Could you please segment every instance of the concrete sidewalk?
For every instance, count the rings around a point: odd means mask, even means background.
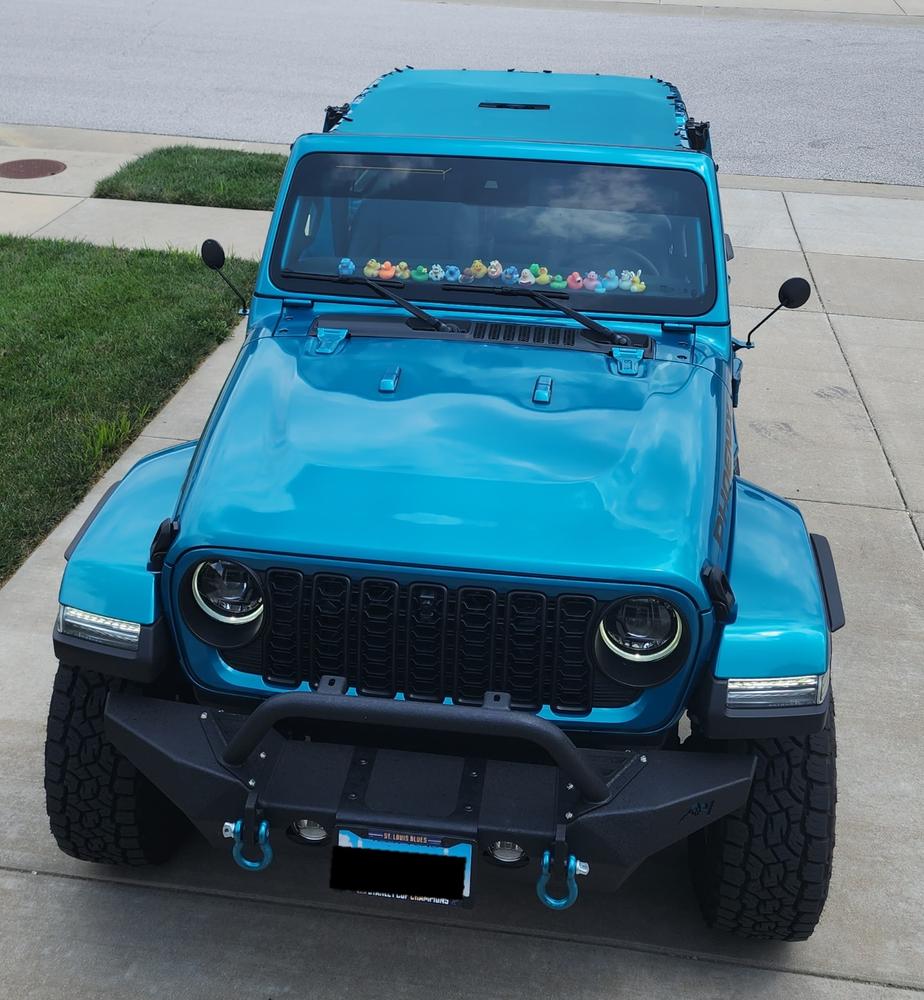
[[[909,1000],[924,992],[924,864],[919,847],[924,815],[918,780],[923,753],[920,664],[924,630],[924,387],[915,352],[924,345],[924,201],[919,190],[725,177],[723,210],[736,247],[732,285],[736,330],[742,334],[774,303],[777,286],[790,273],[809,276],[817,292],[804,311],[778,315],[755,337],[760,348],[747,354],[738,420],[744,475],[799,502],[812,529],[829,535],[837,560],[849,624],[835,639],[834,683],[838,707],[841,788],[836,863],[830,902],[819,931],[806,945],[759,945],[708,932],[699,922],[680,847],[649,861],[615,896],[607,891],[607,872],[597,865],[575,909],[557,915],[537,905],[527,873],[500,873],[481,865],[476,908],[462,913],[345,898],[326,889],[326,872],[302,849],[282,844],[273,868],[254,877],[192,838],[175,862],[154,871],[90,867],[60,855],[49,836],[42,801],[41,744],[54,663],[49,636],[65,547],[99,494],[141,454],[196,435],[240,344],[240,332],[210,357],[82,503],[39,547],[0,592],[0,753],[6,764],[0,844],[0,982],[16,997],[226,997],[364,997],[528,998],[537,997],[786,997]],[[98,220],[91,237],[104,242],[117,237]],[[202,228],[185,235],[190,247],[213,233]],[[239,237],[229,216],[228,241]],[[44,236],[52,219],[31,230]],[[0,227],[8,223],[0,194]]]

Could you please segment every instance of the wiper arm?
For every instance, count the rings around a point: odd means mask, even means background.
[[[453,284],[448,287],[454,290],[462,289],[466,290],[496,293],[504,295],[524,295],[546,307],[560,312],[577,322],[597,336],[587,338],[595,343],[606,344],[628,345],[631,341],[624,334],[616,333],[597,321],[555,298],[528,287],[494,287],[478,288],[471,286]]]
[[[403,308],[422,322],[430,329],[435,331],[457,333],[459,328],[446,323],[412,303],[394,291],[388,286],[373,279],[358,275],[347,277],[341,277],[336,280],[367,285],[382,296],[391,300]]]
[[[606,339],[595,341],[601,343],[626,345],[630,343],[629,338],[623,334],[615,333],[599,322],[571,307],[565,303],[548,297],[542,293],[529,288],[517,289],[548,308],[557,310],[584,326],[588,330]]]

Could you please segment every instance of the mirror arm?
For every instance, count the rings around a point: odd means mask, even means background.
[[[752,335],[765,323],[770,319],[784,306],[781,302],[766,316],[749,331],[744,347],[751,348],[754,346],[751,342]]]
[[[217,273],[225,282],[241,302],[241,306],[238,311],[238,314],[242,316],[249,316],[249,311],[246,300],[243,295],[227,277],[221,269],[217,269]]]

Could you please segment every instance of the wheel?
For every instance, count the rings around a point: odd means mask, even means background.
[[[746,807],[691,836],[689,850],[692,879],[707,924],[753,939],[791,941],[804,941],[812,934],[820,918],[827,897],[835,838],[836,776],[836,746],[833,702],[823,731],[807,737],[757,740],[723,748],[730,752],[747,752],[757,755],[756,775]],[[719,743],[708,743],[705,748],[718,749]]]
[[[52,833],[62,852],[85,861],[136,866],[164,862],[177,846],[189,824],[177,808],[104,737],[103,726],[105,700],[109,692],[135,689],[128,682],[61,664],[57,672],[49,711],[45,749],[45,776],[46,806]]]

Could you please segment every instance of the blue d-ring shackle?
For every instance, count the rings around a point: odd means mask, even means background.
[[[578,898],[578,889],[576,877],[577,858],[573,855],[569,855],[566,875],[567,895],[561,898],[550,896],[546,889],[551,876],[551,852],[547,850],[543,855],[541,871],[536,887],[537,896],[543,904],[554,910],[563,910],[572,906]]]
[[[266,869],[273,860],[273,850],[269,842],[269,826],[266,820],[261,821],[258,830],[258,842],[261,852],[259,860],[253,861],[247,858],[243,852],[241,839],[242,820],[238,819],[234,825],[233,830],[233,842],[232,855],[236,863],[242,868],[249,871],[260,871]]]

